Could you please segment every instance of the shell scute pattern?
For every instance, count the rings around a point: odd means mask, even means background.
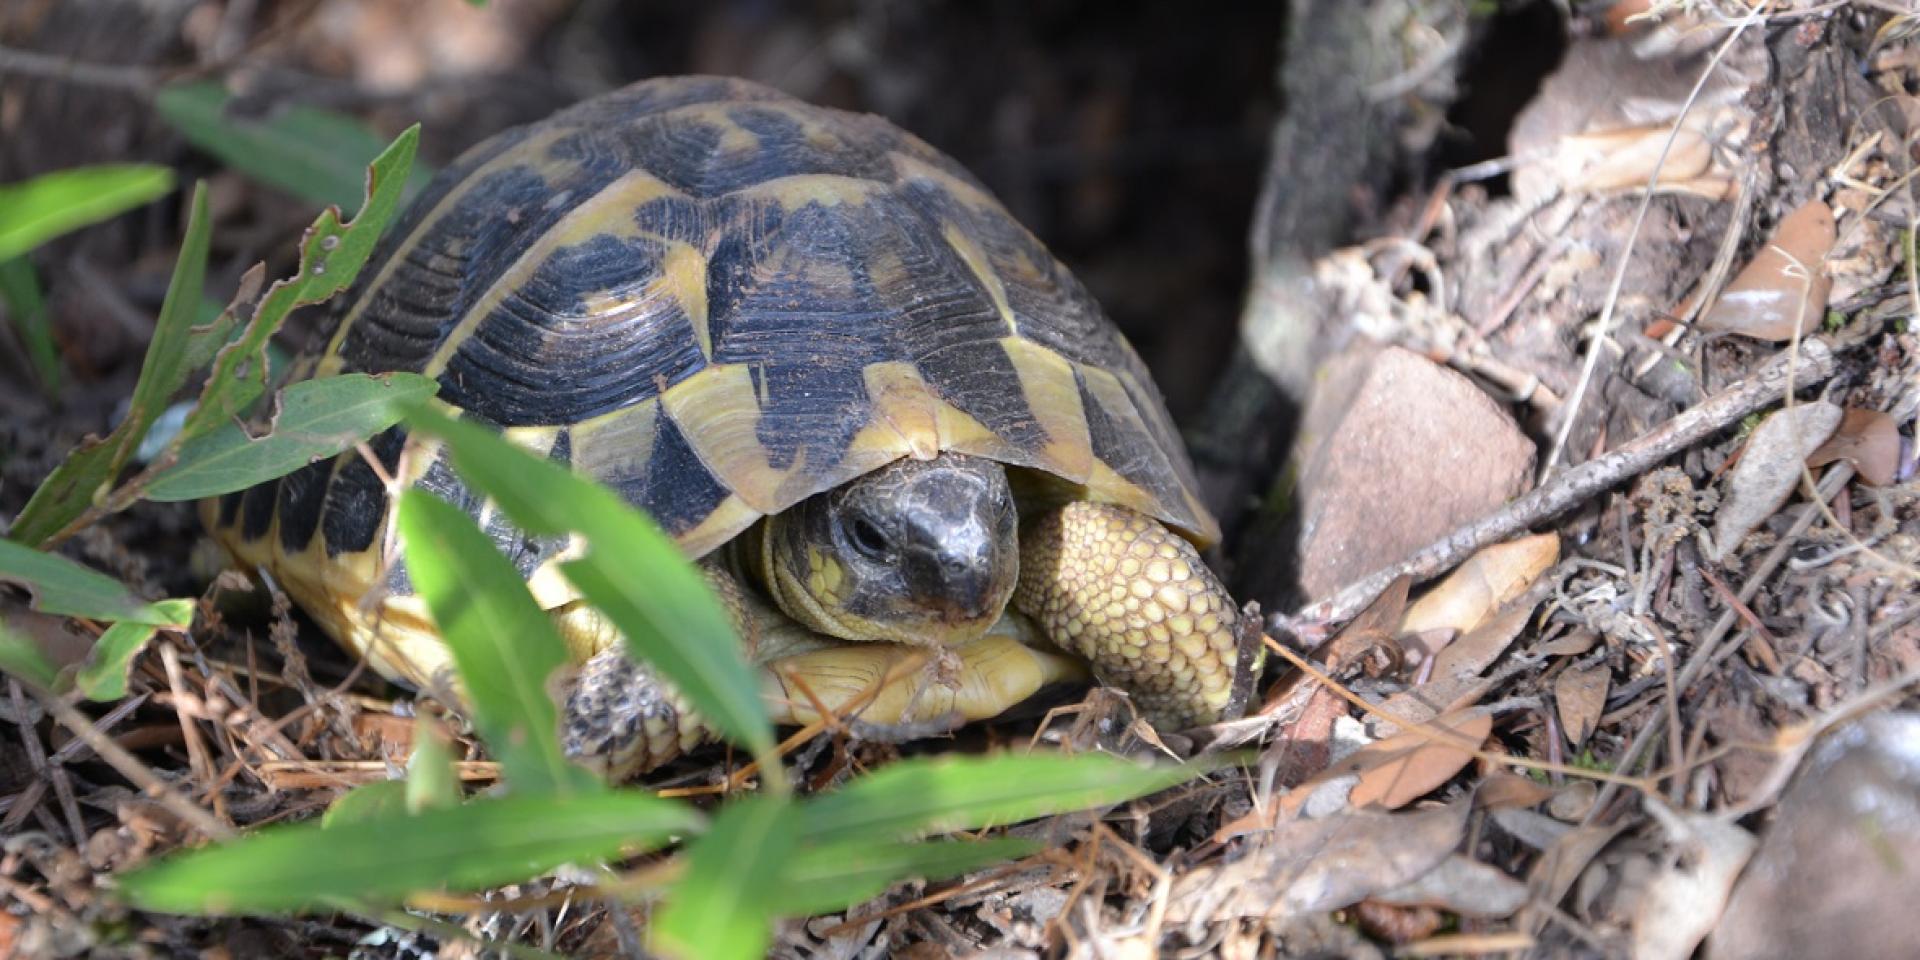
[[[1077,281],[967,173],[947,157],[882,120],[811,107],[750,83],[687,78],[636,85],[477,147],[428,188],[343,309],[320,372],[418,370],[440,377],[443,399],[477,420],[508,428],[563,427],[573,465],[610,484],[698,553],[717,546],[753,520],[900,457],[950,448],[1052,473],[1090,495],[1148,512],[1205,542],[1218,534],[1191,496],[1191,471],[1143,366]],[[280,490],[283,535],[301,541],[320,531],[330,556],[370,549],[385,519],[384,492],[369,466],[351,455]],[[251,498],[220,511],[253,537]],[[397,430],[374,440],[385,463],[401,448]]]

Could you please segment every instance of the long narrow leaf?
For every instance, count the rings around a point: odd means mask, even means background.
[[[46,690],[53,690],[58,679],[58,668],[34,642],[0,623],[0,671],[31,685]]]
[[[300,265],[294,277],[277,282],[268,290],[242,336],[219,352],[196,408],[182,432],[183,441],[210,432],[249,408],[267,389],[267,343],[293,308],[319,303],[348,288],[364,266],[381,234],[399,209],[418,144],[418,125],[406,131],[374,160],[367,173],[367,200],[352,222],[343,225],[338,208],[324,210],[302,240]]]
[[[240,840],[179,855],[119,877],[120,890],[137,908],[174,913],[260,913],[297,911],[338,902],[393,902],[411,893],[438,890],[470,890],[527,880],[568,862],[592,862],[651,849],[675,835],[697,829],[702,819],[688,806],[634,792],[604,791],[571,796],[505,796],[414,814],[387,808],[323,828],[319,822],[270,828]]]
[[[348,374],[295,383],[281,393],[280,407],[266,436],[252,438],[240,424],[230,423],[183,444],[173,465],[154,478],[144,492],[150,500],[169,501],[197,499],[243,489],[286,474],[316,460],[331,457],[399,421],[405,405],[431,396],[438,386],[433,379],[409,372],[377,375]]]
[[[547,679],[566,663],[566,649],[547,615],[535,604],[520,575],[465,512],[417,488],[403,493],[398,517],[409,572],[451,651],[467,693],[476,727],[502,764],[507,780],[518,792],[545,793],[591,790],[596,784],[586,770],[567,762],[558,739],[558,710],[547,692]]]
[[[81,515],[112,484],[170,398],[192,372],[184,362],[185,347],[201,297],[211,233],[204,182],[194,190],[188,224],[166,296],[124,420],[105,440],[89,438],[43,481],[9,531],[10,539],[30,545],[41,545]]]
[[[784,881],[782,872],[795,841],[798,823],[797,808],[783,795],[759,795],[729,803],[715,820],[712,829],[689,847],[687,872],[671,891],[669,903],[657,917],[653,929],[657,946],[668,956],[720,960],[750,960],[764,955],[771,936],[772,915]]]
[[[23,343],[44,391],[50,396],[57,396],[61,372],[61,365],[38,276],[27,258],[17,257],[9,260],[0,260],[0,302]]]
[[[350,209],[362,199],[362,174],[367,165],[382,149],[382,140],[355,118],[308,106],[293,106],[263,118],[241,118],[230,113],[232,98],[218,82],[188,82],[165,87],[155,96],[159,114],[195,145],[251,177],[318,204]],[[410,178],[412,187],[422,186],[432,173],[421,168]]]
[[[32,549],[10,541],[0,540],[0,582],[9,582],[27,589],[33,596],[32,607],[45,613],[114,621],[130,621],[168,627],[185,627],[191,622],[191,603],[184,607],[168,602],[148,603],[137,598],[119,581],[61,556]]]
[[[0,185],[0,261],[11,259],[65,233],[113,217],[146,204],[172,191],[175,182],[170,168],[148,164],[107,164],[51,172],[19,183]]]
[[[496,500],[507,516],[529,533],[551,535],[579,532],[591,545],[587,556],[566,563],[562,570],[587,598],[620,628],[632,652],[671,681],[709,722],[760,757],[768,755],[774,742],[756,678],[743,661],[729,620],[698,571],[652,521],[606,489],[476,426],[423,410],[408,419],[415,431],[442,438],[451,449],[456,468],[477,488]]]
[[[979,757],[950,757],[901,761],[857,780],[842,789],[807,804],[805,838],[814,844],[829,845],[865,837],[896,838],[1010,823],[1051,814],[1120,802],[1180,783],[1205,770],[1191,766],[1148,766],[1102,754],[1006,754]]]
[[[794,851],[782,870],[782,884],[774,894],[773,907],[781,916],[807,916],[841,910],[874,898],[896,883],[913,877],[934,883],[996,863],[1020,859],[1045,847],[1037,841],[1010,836],[991,839],[911,842],[882,841],[871,838],[823,847],[807,847]]]

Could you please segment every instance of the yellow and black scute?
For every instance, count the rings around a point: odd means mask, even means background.
[[[1078,498],[1130,507],[1205,547],[1219,531],[1197,500],[1190,466],[1145,366],[1074,277],[971,176],[935,149],[879,118],[812,106],[758,85],[720,78],[670,78],[639,83],[481,143],[440,174],[388,233],[357,285],[330,312],[321,351],[303,364],[315,373],[410,371],[436,377],[445,404],[615,488],[701,557],[759,519],[898,459],[954,450],[1054,477]],[[396,558],[382,556],[391,523],[389,490],[366,459],[353,452],[207,505],[208,524],[243,564],[267,568],[340,639],[359,649],[368,591],[381,587],[385,630],[427,631],[372,661],[384,674],[422,681],[407,662],[431,637]],[[435,450],[412,444],[398,428],[370,442],[385,469],[472,510],[540,592],[560,590],[541,571],[564,544],[524,540],[471,496]]]

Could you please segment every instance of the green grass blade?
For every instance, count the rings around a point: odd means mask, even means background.
[[[413,812],[458,805],[463,793],[448,735],[436,720],[423,714],[417,717],[413,737],[413,750],[409,759],[405,787],[405,802],[408,810]]]
[[[425,411],[408,418],[416,431],[444,439],[451,449],[456,468],[478,489],[491,496],[516,524],[534,534],[581,533],[591,546],[587,556],[564,564],[563,571],[585,596],[623,631],[630,650],[684,692],[704,718],[759,757],[769,757],[774,742],[756,676],[744,662],[730,622],[700,573],[652,521],[607,489],[477,426]]]
[[[99,702],[115,701],[127,696],[129,673],[133,661],[160,628],[152,624],[129,621],[121,621],[110,626],[94,644],[88,657],[75,674],[75,686],[86,698]],[[169,599],[155,602],[152,606],[181,625],[190,624],[194,614],[194,602],[187,599]]]
[[[0,540],[0,582],[10,582],[26,589],[33,595],[32,607],[44,613],[112,621],[130,621],[165,627],[185,627],[191,623],[192,605],[169,601],[150,603],[140,600],[117,580],[61,556],[32,549],[10,541]]]
[[[146,164],[105,164],[55,171],[17,183],[0,185],[0,262],[17,257],[60,235],[113,217],[146,204],[172,191],[175,175],[168,167]]]
[[[720,960],[751,960],[765,955],[772,931],[773,910],[784,883],[782,871],[796,840],[797,810],[784,795],[758,795],[730,802],[714,820],[712,828],[687,849],[687,873],[675,884],[666,907],[656,916],[653,931],[656,946],[668,956]]]
[[[805,805],[805,839],[825,846],[866,838],[898,838],[1011,823],[1042,816],[1120,802],[1180,783],[1205,771],[1195,766],[1149,766],[1103,754],[1005,754],[978,757],[950,757],[908,760],[890,765]]]
[[[57,396],[61,373],[61,363],[38,278],[30,262],[23,257],[0,261],[0,301],[23,343],[43,390],[50,396]]]
[[[351,285],[370,256],[380,236],[399,209],[418,143],[419,129],[417,125],[402,134],[373,161],[366,174],[367,199],[360,213],[350,223],[342,224],[338,208],[325,209],[302,239],[300,264],[294,277],[276,282],[266,293],[243,334],[217,354],[208,381],[182,433],[182,441],[210,432],[246,411],[267,389],[267,343],[293,308],[323,302]]]
[[[197,184],[190,205],[189,221],[164,302],[124,420],[105,440],[87,440],[43,481],[9,531],[10,539],[30,545],[41,545],[79,517],[110,487],[170,398],[192,372],[183,361],[192,323],[200,302],[206,267],[210,233],[205,184]]]
[[[348,374],[295,383],[284,390],[268,434],[255,439],[238,423],[230,423],[190,440],[179,449],[175,463],[147,483],[145,497],[161,501],[192,500],[243,489],[284,475],[317,460],[333,456],[401,420],[405,405],[430,397],[438,387],[433,379],[413,373]]]
[[[362,175],[368,163],[382,151],[382,140],[355,118],[314,107],[294,106],[259,119],[232,116],[228,109],[233,99],[218,82],[187,82],[163,87],[156,96],[156,107],[163,118],[192,143],[250,177],[317,204],[351,209],[362,200]],[[412,173],[409,192],[425,184],[432,172],[423,168]]]
[[[350,824],[404,815],[407,811],[405,781],[383,780],[363,784],[348,791],[333,802],[322,815],[320,822],[323,830],[333,829]]]
[[[37,644],[0,623],[0,671],[10,675],[29,685],[48,691],[55,689],[58,679],[58,668]]]
[[[547,692],[547,681],[567,660],[566,649],[546,613],[537,606],[519,574],[466,512],[415,488],[402,494],[398,518],[408,571],[452,653],[469,701],[475,727],[500,761],[509,784],[517,791],[544,793],[591,790],[598,784],[589,773],[566,760],[558,739],[558,710]]]
[[[283,913],[341,902],[396,902],[410,893],[440,890],[472,890],[527,880],[568,862],[593,862],[652,849],[675,835],[698,829],[700,818],[690,807],[633,791],[567,795],[510,795],[417,814],[394,809],[324,828],[318,822],[269,828],[239,840],[178,855],[120,876],[121,893],[137,908],[172,913]]]
[[[904,879],[917,878],[930,882],[945,880],[985,866],[1016,860],[1045,848],[1041,842],[1022,838],[1003,837],[980,840],[909,842],[867,840],[795,850],[783,869],[781,886],[774,893],[772,905],[781,916],[808,916],[838,911],[868,901]]]

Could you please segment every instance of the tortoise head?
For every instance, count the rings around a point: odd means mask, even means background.
[[[785,612],[816,630],[849,640],[883,640],[920,645],[947,645],[980,636],[999,618],[1014,588],[1018,571],[1017,513],[1005,469],[997,462],[956,454],[942,454],[928,461],[904,459],[806,501],[768,520],[757,571]]]

